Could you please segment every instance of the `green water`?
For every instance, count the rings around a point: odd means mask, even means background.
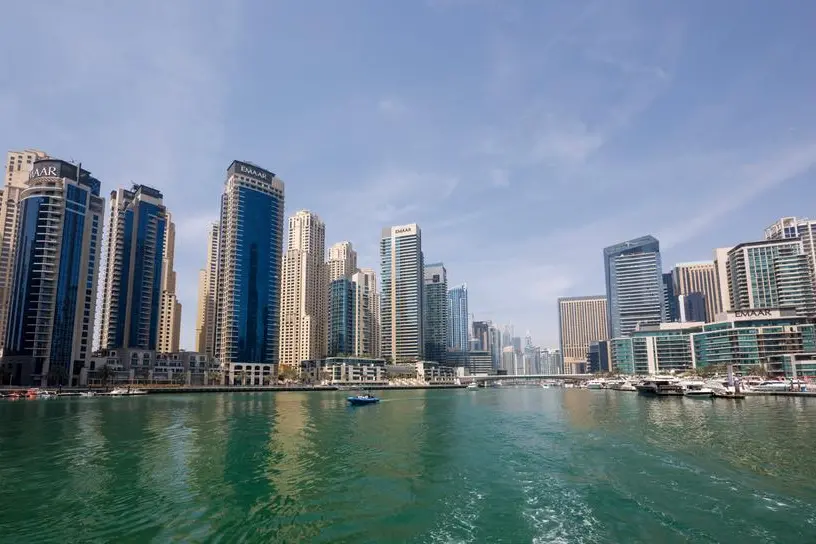
[[[342,392],[218,394],[22,401],[0,400],[0,542],[509,542],[653,542],[816,542],[816,399],[757,397],[740,401],[640,397],[625,392],[526,388],[384,392],[381,405],[347,408]]]

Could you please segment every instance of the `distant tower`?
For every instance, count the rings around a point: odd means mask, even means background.
[[[327,347],[329,356],[350,355],[355,351],[354,332],[354,316],[355,286],[351,278],[357,271],[357,255],[352,246],[351,242],[345,241],[332,245],[329,249],[329,254],[327,262],[328,282],[328,319],[327,328],[328,340]]]
[[[380,298],[377,283],[376,272],[369,268],[362,268],[351,277],[354,289],[353,320],[353,335],[354,349],[353,354],[358,357],[373,357],[377,358],[381,357],[380,338]]]
[[[448,295],[446,270],[442,262],[426,264],[424,268],[423,304],[424,322],[424,356],[426,360],[442,363],[446,363],[446,356],[449,320],[448,311]]]
[[[162,283],[159,331],[158,350],[163,353],[178,352],[180,343],[181,315],[182,308],[176,295],[176,273],[174,269],[175,225],[172,221],[170,212],[167,212],[167,226],[165,237],[164,261],[162,265]]]
[[[663,285],[661,257],[658,240],[651,236],[642,237],[604,248],[604,259],[609,337],[613,338],[628,335],[635,331],[638,324],[657,324],[663,320]]]
[[[217,281],[219,254],[219,235],[220,227],[218,223],[214,223],[209,226],[207,244],[207,255],[205,267],[199,271],[198,298],[198,303],[196,321],[196,351],[211,357],[215,355],[216,308],[217,300]]]
[[[467,284],[463,284],[448,290],[448,349],[455,351],[469,351],[469,326],[468,297]]]

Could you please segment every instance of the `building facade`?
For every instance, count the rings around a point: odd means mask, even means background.
[[[708,309],[706,304],[707,298],[701,293],[697,293],[693,292],[688,294],[677,296],[677,302],[680,314],[679,319],[680,322],[707,322]]]
[[[362,268],[352,275],[352,281],[354,290],[353,319],[353,331],[354,355],[358,357],[379,358],[381,353],[380,340],[380,298],[375,270],[368,268]]]
[[[30,173],[33,167],[34,161],[49,157],[44,151],[30,149],[22,151],[8,151],[2,188],[0,191],[0,356],[6,334],[6,326],[9,309],[9,302],[14,269],[19,214],[20,194],[26,188]]]
[[[357,272],[357,254],[350,241],[345,241],[334,244],[329,248],[327,266],[329,283],[338,279],[350,279],[352,275]]]
[[[447,348],[454,351],[468,351],[470,347],[469,340],[470,336],[469,329],[468,295],[467,284],[463,284],[449,290],[447,294],[448,315],[447,338]]]
[[[723,311],[721,303],[720,284],[716,267],[713,261],[680,263],[673,268],[672,277],[674,296],[680,296],[689,295],[693,293],[699,293],[705,298],[705,321],[714,321],[717,315]]]
[[[558,299],[560,351],[563,355],[564,373],[576,373],[578,365],[585,363],[590,344],[607,338],[608,331],[607,316],[607,298],[601,295],[577,297],[563,297]]]
[[[325,249],[325,225],[316,214],[304,210],[296,213],[289,220],[288,248],[283,258],[281,293],[280,336],[280,350],[279,363],[298,369],[301,361],[324,359],[327,353],[328,296],[326,280]]]
[[[776,222],[765,229],[765,240],[774,240],[799,239],[802,243],[803,253],[806,255],[810,269],[810,274],[816,283],[816,221],[804,218],[790,217],[780,218],[777,222]]]
[[[475,340],[474,351],[490,351],[491,342],[489,330],[491,325],[489,321],[474,321],[472,323],[472,329],[473,339]]]
[[[503,346],[502,343],[502,334],[499,327],[491,324],[489,327],[488,331],[490,339],[489,349],[490,353],[494,372],[501,368],[501,355]]]
[[[423,311],[424,269],[424,260],[422,250],[421,228],[416,224],[383,228],[380,245],[381,273],[381,336],[383,357],[393,363],[417,361],[423,358],[424,346]]]
[[[18,229],[3,364],[11,371],[13,384],[51,384],[78,385],[80,373],[90,359],[91,354],[104,208],[104,200],[100,195],[100,182],[80,167],[61,160],[41,159],[34,161],[26,187],[20,192]]]
[[[352,356],[355,351],[354,331],[355,309],[355,285],[350,279],[340,278],[331,282],[329,286],[329,313],[328,328],[329,332],[328,351],[328,357]]]
[[[280,317],[280,279],[284,209],[284,184],[274,173],[246,162],[233,161],[228,169],[225,190],[222,196],[219,238],[216,309],[216,328],[214,346],[216,356],[222,364],[245,363],[277,364]]]
[[[158,190],[142,185],[134,185],[130,190],[122,188],[110,193],[106,269],[104,277],[99,347],[103,349],[132,348],[156,350],[158,343],[167,224],[167,215],[162,195]]]
[[[662,322],[674,322],[680,320],[680,311],[678,305],[677,296],[674,289],[672,273],[662,273],[663,315]]]
[[[157,349],[163,353],[174,353],[179,351],[181,328],[181,316],[182,308],[176,293],[176,281],[177,277],[174,268],[175,240],[175,225],[172,220],[171,214],[167,212],[167,227],[165,232],[164,251],[164,261],[162,265],[162,277],[158,345]]]
[[[663,315],[662,265],[658,240],[649,235],[617,244],[604,249],[604,259],[607,307],[608,337],[617,337],[631,334],[639,324],[652,324],[661,322]]]
[[[737,310],[719,314],[725,319],[712,323],[674,323],[646,327],[630,336],[610,340],[610,350],[613,367],[618,372],[632,374],[653,374],[676,370],[698,369],[713,365],[721,367],[731,364],[737,372],[744,375],[758,372],[763,369],[773,375],[780,376],[785,375],[785,357],[790,354],[813,352],[816,347],[816,326],[805,318],[797,315],[793,309],[759,309],[755,310]]]
[[[424,277],[423,296],[424,356],[425,360],[447,363],[447,350],[449,319],[449,313],[447,282],[446,270],[442,262],[426,264],[424,268]]]
[[[727,271],[730,307],[734,310],[742,310],[768,308],[794,308],[799,316],[816,316],[816,298],[814,298],[814,285],[809,263],[801,239],[783,239],[739,244],[728,252]]]
[[[198,301],[196,323],[196,350],[211,357],[215,356],[216,310],[218,300],[217,298],[220,226],[218,222],[209,225],[207,243],[207,255],[205,268],[199,270]]]

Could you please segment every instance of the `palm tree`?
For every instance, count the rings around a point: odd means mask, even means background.
[[[115,373],[111,368],[106,365],[97,371],[97,376],[99,379],[103,388],[107,386],[108,382],[114,377]]]
[[[221,383],[223,376],[223,372],[220,370],[213,370],[208,372],[208,385],[213,384],[210,382],[218,382],[219,385],[224,385]]]

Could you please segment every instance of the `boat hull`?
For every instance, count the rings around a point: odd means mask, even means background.
[[[359,406],[378,403],[380,399],[378,398],[370,398],[352,397],[348,397],[347,400],[351,406]]]

